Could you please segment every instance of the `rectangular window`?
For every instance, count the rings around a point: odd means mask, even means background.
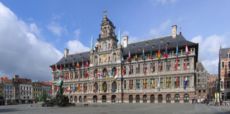
[[[140,79],[137,79],[136,82],[136,89],[140,89]]]
[[[138,66],[136,68],[136,74],[139,74],[140,72],[140,64],[138,64]]]
[[[163,62],[158,62],[158,72],[162,72],[163,68]]]
[[[124,80],[124,88],[126,91],[126,80]]]
[[[155,63],[154,62],[150,64],[151,68],[151,72],[154,73],[155,71]]]
[[[222,62],[222,68],[224,68],[224,62]]]
[[[147,75],[146,74],[147,72],[147,64],[145,62],[143,65],[143,74]]]
[[[157,81],[153,78],[151,78],[150,81],[150,86],[153,90],[156,86],[156,82],[154,81]]]
[[[230,81],[227,81],[227,87],[229,90],[230,86]]]
[[[143,89],[147,89],[147,79],[143,79]]]
[[[133,74],[133,65],[130,65],[129,68],[129,74]]]
[[[175,88],[179,88],[180,86],[180,78],[178,77],[174,77],[174,82]]]
[[[171,65],[171,61],[167,61],[166,66],[166,71],[170,71]]]
[[[166,88],[171,88],[171,77],[166,77]]]
[[[165,86],[163,85],[164,83],[163,84],[164,80],[163,78],[160,78],[160,88],[163,88]]]
[[[129,89],[133,89],[133,80],[129,80]]]

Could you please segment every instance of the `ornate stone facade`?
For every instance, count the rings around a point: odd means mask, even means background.
[[[102,21],[101,30],[97,42],[90,51],[76,54],[69,55],[67,51],[62,59],[55,64],[51,65],[53,77],[53,81],[58,80],[60,75],[64,78],[65,94],[69,96],[71,102],[80,103],[84,102],[97,103],[105,102],[110,103],[110,102],[139,103],[157,103],[192,102],[195,97],[195,71],[198,54],[198,44],[186,40],[182,34],[176,34],[174,29],[174,38],[172,35],[140,42],[128,44],[128,36],[124,37],[124,41],[119,43],[115,31],[115,27],[105,14]],[[53,85],[52,90],[55,95],[57,88]]]

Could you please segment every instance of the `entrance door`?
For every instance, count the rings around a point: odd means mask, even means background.
[[[155,97],[156,96],[152,95],[150,97],[150,103],[154,103],[155,101]]]
[[[159,94],[158,97],[158,103],[162,103],[163,99],[163,98],[162,94]]]
[[[116,102],[116,95],[112,95],[111,98],[111,102],[114,103]]]
[[[97,96],[95,96],[97,95],[93,96],[93,102],[96,103],[97,103]]]
[[[105,103],[106,101],[106,95],[103,95],[102,98],[102,102]]]
[[[133,101],[133,96],[131,95],[129,95],[129,103],[132,103]]]

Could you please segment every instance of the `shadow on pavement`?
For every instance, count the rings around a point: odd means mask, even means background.
[[[3,113],[12,112],[19,111],[13,108],[8,108],[6,109],[0,109],[0,113]]]

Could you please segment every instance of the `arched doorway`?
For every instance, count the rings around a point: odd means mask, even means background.
[[[116,95],[112,95],[111,98],[111,102],[114,103],[116,102]]]
[[[70,96],[69,101],[72,102],[73,100],[73,96]]]
[[[74,97],[74,102],[77,103],[77,96]]]
[[[163,99],[163,98],[162,94],[159,94],[158,97],[158,103],[162,103]]]
[[[96,103],[97,103],[97,96],[95,94],[93,97],[93,102]]]
[[[168,94],[166,96],[166,103],[171,103],[171,96],[172,95]]]
[[[147,103],[147,95],[143,95],[143,103]]]
[[[105,94],[104,96],[103,94],[102,98],[102,102],[105,103],[107,99]]]
[[[82,100],[82,97],[80,95],[79,97],[79,101],[81,104]]]
[[[103,92],[106,92],[107,90],[107,83],[105,82],[103,82],[102,87]]]
[[[152,94],[150,97],[150,103],[154,103],[155,101],[155,96]]]
[[[112,86],[111,90],[113,93],[116,92],[117,88],[117,85],[115,80],[112,84]]]
[[[186,92],[186,94],[184,94],[184,103],[188,103],[189,101],[189,96]]]
[[[136,103],[139,103],[140,101],[140,95],[136,95]]]
[[[175,103],[179,103],[180,99],[180,95],[179,94],[175,94],[175,98],[174,96]]]
[[[132,103],[133,101],[133,95],[129,95],[129,103]]]
[[[87,96],[84,96],[84,102],[87,102]]]
[[[95,94],[98,90],[98,83],[96,82],[94,84],[93,91]]]

